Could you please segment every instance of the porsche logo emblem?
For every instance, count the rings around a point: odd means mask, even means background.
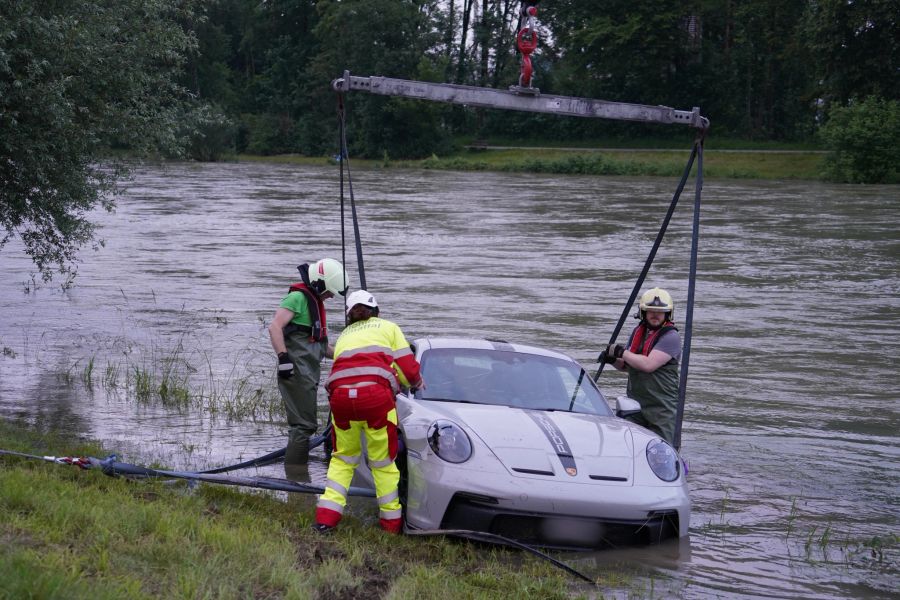
[[[568,475],[573,476],[573,477],[577,475],[577,469],[573,467],[568,467],[565,469]]]

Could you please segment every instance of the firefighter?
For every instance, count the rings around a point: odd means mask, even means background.
[[[314,528],[321,533],[331,531],[341,519],[347,500],[347,492],[355,470],[362,458],[361,435],[365,435],[367,459],[373,475],[379,509],[380,525],[386,532],[399,533],[402,527],[401,506],[398,490],[400,473],[394,461],[398,445],[395,395],[402,387],[421,388],[420,366],[401,330],[395,323],[378,317],[379,309],[375,297],[364,289],[351,293],[347,300],[349,324],[342,333],[335,346],[332,370],[327,382],[332,415],[333,446],[324,493],[319,497]]]
[[[277,309],[268,329],[272,346],[278,358],[278,387],[285,406],[289,428],[285,465],[304,465],[308,462],[310,438],[317,430],[317,394],[322,359],[333,355],[333,347],[328,344],[325,306],[323,301],[337,295],[345,296],[348,285],[348,280],[341,262],[330,258],[324,258],[312,264],[303,264],[298,267],[302,281],[293,284]]]
[[[632,332],[627,345],[609,345],[606,350],[605,361],[628,373],[627,395],[640,403],[642,411],[625,417],[655,432],[670,444],[674,445],[679,385],[679,359],[681,355],[681,339],[674,323],[674,304],[669,293],[661,288],[652,288],[641,296],[639,304],[640,323]]]

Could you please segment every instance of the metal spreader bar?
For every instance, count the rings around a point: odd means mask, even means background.
[[[523,92],[517,85],[509,91],[471,86],[425,82],[376,76],[367,77],[351,76],[349,71],[345,71],[343,77],[333,80],[332,85],[335,90],[341,92],[359,90],[381,95],[428,100],[462,105],[583,117],[670,124],[681,124],[704,130],[709,127],[709,120],[701,115],[697,106],[690,111],[678,110],[671,107],[633,104],[582,98]]]

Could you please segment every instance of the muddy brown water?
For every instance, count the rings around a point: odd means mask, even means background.
[[[689,463],[693,511],[689,539],[659,547],[562,556],[586,574],[625,574],[629,583],[606,593],[625,597],[895,598],[900,585],[900,388],[896,367],[900,349],[900,189],[896,186],[842,186],[803,182],[713,180],[705,186],[693,341],[682,450]],[[259,456],[284,444],[285,427],[277,410],[237,419],[222,406],[257,389],[265,400],[274,398],[273,360],[265,327],[300,262],[342,254],[337,168],[254,164],[169,164],[138,167],[114,214],[96,214],[106,243],[98,252],[84,251],[75,287],[38,286],[28,278],[32,267],[13,242],[0,252],[0,416],[98,439],[133,462],[162,461],[177,468],[204,468]],[[393,170],[358,170],[353,173],[369,287],[378,297],[383,316],[398,321],[409,337],[451,335],[503,338],[563,350],[593,371],[597,354],[609,336],[646,256],[677,182],[670,179],[569,177]],[[686,297],[692,197],[686,192],[647,282],[671,290],[681,320]],[[138,375],[150,372],[182,385],[208,401],[179,408],[137,396]],[[622,374],[605,370],[599,383],[611,399],[624,390]],[[318,455],[309,469],[313,481],[324,478],[324,465]],[[350,245],[346,258],[356,285],[355,252]],[[338,330],[340,311],[335,304],[330,314]]]

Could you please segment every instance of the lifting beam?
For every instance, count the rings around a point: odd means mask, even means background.
[[[682,124],[696,129],[705,130],[709,128],[709,120],[700,115],[699,108],[695,107],[690,111],[678,110],[664,106],[642,105],[536,93],[527,93],[471,86],[414,81],[375,76],[369,77],[351,76],[349,71],[345,71],[343,77],[336,79],[332,82],[333,89],[339,92],[359,90],[381,95],[436,101],[469,106],[556,114],[561,115],[668,124]]]

